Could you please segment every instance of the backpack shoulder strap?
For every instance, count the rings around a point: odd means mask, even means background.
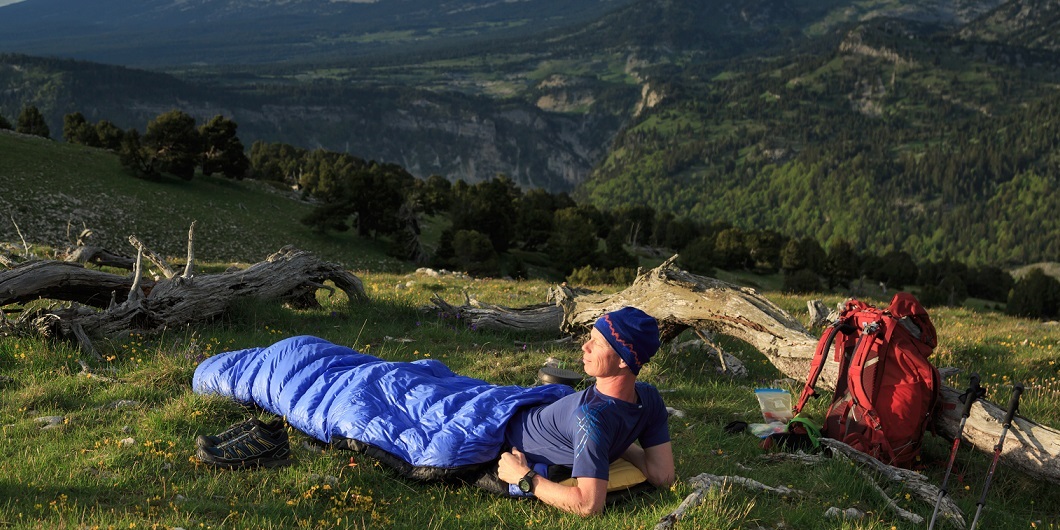
[[[803,409],[809,399],[817,395],[815,386],[827,360],[828,353],[836,339],[837,333],[845,335],[835,345],[835,353],[836,361],[842,363],[842,356],[848,341],[846,336],[856,332],[856,327],[852,324],[850,314],[861,307],[861,303],[854,300],[847,303],[847,307],[840,316],[827,330],[819,340],[812,359],[806,383],[793,410],[796,415]],[[838,377],[843,378],[842,367]]]
[[[818,394],[814,388],[827,360],[827,354],[835,340],[838,333],[849,335],[856,331],[852,315],[858,311],[870,306],[856,299],[848,299],[844,304],[839,316],[819,340],[812,359],[806,383],[793,409],[796,416],[802,410],[810,398],[814,397]],[[835,360],[842,364],[844,351],[849,341],[844,336],[835,347]],[[843,370],[840,370],[839,378],[844,377]]]
[[[872,438],[893,462],[895,456],[894,451],[887,437],[881,433],[883,428],[876,407],[876,401],[887,361],[887,348],[895,328],[900,325],[896,319],[886,314],[881,314],[878,320],[866,323],[849,367],[848,390],[855,403],[863,409],[865,421],[872,430]]]
[[[815,397],[817,393],[814,387],[819,377],[825,363],[828,350],[830,349],[837,333],[841,331],[841,321],[835,322],[819,340],[814,353],[805,385],[793,410],[796,415],[802,410],[810,398]]]

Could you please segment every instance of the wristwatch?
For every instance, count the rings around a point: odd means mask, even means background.
[[[527,494],[532,493],[533,487],[533,478],[539,475],[531,468],[523,477],[519,479],[518,484],[520,491]]]

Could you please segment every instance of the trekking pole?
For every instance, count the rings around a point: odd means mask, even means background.
[[[976,527],[986,500],[986,496],[990,486],[1001,452],[1006,435],[1011,426],[1012,421],[1018,407],[1021,394],[1024,389],[1022,384],[1017,383],[1014,388],[1003,424],[1003,428],[998,442],[994,449],[993,460],[987,474],[985,485],[980,498],[977,503],[977,510],[969,530],[974,530]]]
[[[953,442],[948,464],[936,501],[934,509],[929,525],[928,530],[933,530],[941,501],[947,493],[947,486],[959,447],[962,441],[962,435],[968,416],[969,418],[971,408],[975,401],[985,395],[985,389],[980,386],[980,376],[976,373],[972,373],[970,380],[970,385],[965,393],[960,397],[964,405],[960,422],[957,433]]]

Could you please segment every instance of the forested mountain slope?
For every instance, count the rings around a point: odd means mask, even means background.
[[[1060,56],[1049,50],[962,38],[946,27],[898,19],[877,19],[836,30],[819,38],[801,40],[789,51],[723,62],[705,62],[670,71],[658,88],[658,104],[620,134],[608,157],[581,188],[579,196],[598,205],[641,204],[702,220],[723,220],[745,228],[770,228],[786,234],[810,235],[825,243],[843,239],[876,251],[901,248],[919,256],[999,263],[1052,259],[1060,253],[1060,225],[1057,220],[1060,131]],[[1026,32],[1042,34],[1041,26],[1012,21],[1006,34],[1017,43]],[[1008,4],[990,14],[997,22]]]

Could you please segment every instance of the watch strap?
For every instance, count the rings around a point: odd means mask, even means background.
[[[541,463],[531,464],[530,469],[538,476],[548,479],[549,477],[549,468],[548,464]],[[510,497],[533,497],[534,493],[524,493],[520,488],[518,483],[513,484],[508,484],[508,492]],[[532,487],[532,476],[530,479]]]
[[[521,478],[519,482],[520,488],[524,493],[531,494],[533,493],[533,478],[539,475],[533,469],[529,469],[527,473]],[[527,484],[524,489],[523,484]]]

